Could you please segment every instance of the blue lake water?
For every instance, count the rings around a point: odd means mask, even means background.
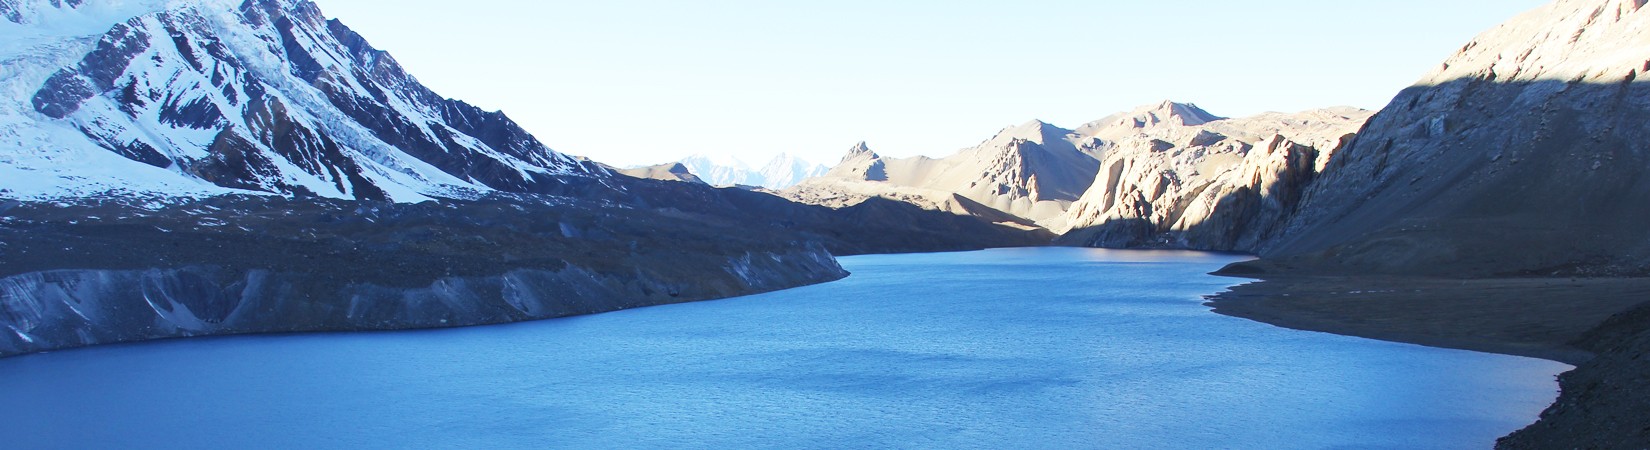
[[[594,316],[480,328],[390,333],[229,337],[94,348],[0,360],[0,448],[844,448],[1489,448],[1495,439],[1532,422],[1556,396],[1554,376],[1569,367],[1548,361],[1397,344],[1284,329],[1210,313],[1201,300],[1236,281],[1204,275],[1237,257],[1185,252],[1132,252],[1072,249],[1020,249],[950,254],[853,257],[842,261],[855,275],[840,282],[745,298],[648,308]]]

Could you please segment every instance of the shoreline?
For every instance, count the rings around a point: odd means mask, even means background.
[[[1536,422],[1495,442],[1499,449],[1583,448],[1650,448],[1650,430],[1643,412],[1650,409],[1650,392],[1636,388],[1650,382],[1650,329],[1644,325],[1650,314],[1650,278],[1533,278],[1455,279],[1404,277],[1274,276],[1207,297],[1215,313],[1288,328],[1412,344],[1546,359],[1575,366],[1558,377],[1560,394]]]
[[[1592,360],[1594,352],[1574,346],[1577,341],[1612,317],[1650,302],[1650,278],[1596,278],[1592,279],[1536,278],[1455,279],[1408,277],[1276,276],[1257,280],[1205,298],[1215,313],[1289,328],[1427,346],[1545,359],[1578,366]]]

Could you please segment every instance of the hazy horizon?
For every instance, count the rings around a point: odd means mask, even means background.
[[[647,0],[579,3],[479,0],[461,3],[411,0],[386,9],[380,1],[317,0],[322,10],[360,32],[439,94],[505,112],[553,149],[617,165],[662,163],[693,154],[735,157],[757,165],[782,152],[830,165],[859,140],[883,154],[944,156],[987,139],[999,129],[1037,119],[1071,128],[1119,111],[1168,99],[1196,104],[1218,115],[1238,117],[1269,111],[1289,112],[1340,105],[1378,109],[1477,34],[1545,0],[1492,0],[1360,2],[1268,1],[1265,5],[1206,1],[1177,4],[1058,1],[1020,2],[904,2],[897,5],[861,0],[786,6],[745,0],[692,4]]]

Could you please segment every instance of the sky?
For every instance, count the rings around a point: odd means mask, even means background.
[[[758,165],[783,151],[829,166],[860,140],[889,156],[944,156],[987,140],[1000,129],[1038,119],[1071,129],[1116,112],[1166,100],[1194,103],[1217,115],[1240,117],[1268,111],[1291,112],[1343,104],[1377,110],[1478,34],[1546,0],[1385,0],[1381,1],[1267,0],[1112,1],[1108,0],[842,0],[820,1],[734,0],[397,0],[316,0],[324,12],[358,31],[439,94],[505,113],[553,149],[621,166],[661,163],[696,154],[732,156]]]

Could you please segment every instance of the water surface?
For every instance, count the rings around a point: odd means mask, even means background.
[[[912,448],[1489,448],[1496,438],[1532,422],[1557,395],[1553,376],[1569,367],[1557,363],[1288,330],[1210,313],[1200,299],[1236,281],[1204,275],[1237,257],[1185,252],[1131,252],[1073,249],[1018,249],[950,254],[853,257],[842,261],[855,275],[842,282],[732,300],[666,306],[560,320],[467,329],[388,333],[231,337],[104,347],[0,360],[0,433],[9,448],[636,448],[794,448],[889,447]]]

